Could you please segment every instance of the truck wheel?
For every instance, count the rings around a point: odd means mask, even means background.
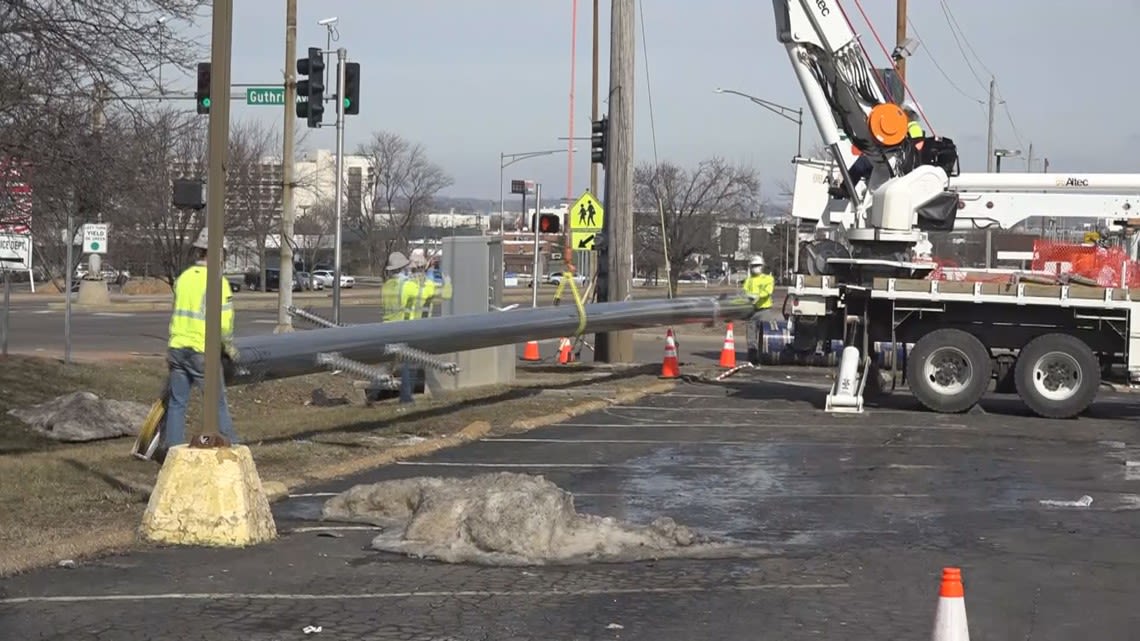
[[[975,405],[985,394],[992,376],[992,361],[987,349],[973,334],[957,329],[940,329],[926,335],[915,344],[907,358],[907,379],[913,395],[928,409],[944,413],[957,413],[966,411]]]
[[[1100,384],[1100,365],[1094,353],[1083,340],[1067,334],[1053,333],[1035,338],[1020,351],[1015,368],[1015,376],[1017,391],[1020,397],[1035,414],[1048,418],[1070,418],[1081,413],[1093,402]]]

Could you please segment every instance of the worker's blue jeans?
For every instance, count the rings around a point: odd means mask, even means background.
[[[167,357],[169,371],[168,384],[168,396],[162,431],[163,441],[161,449],[165,450],[177,445],[186,443],[185,426],[188,402],[193,387],[204,385],[205,354],[189,349],[169,349]],[[220,392],[218,409],[219,415],[218,424],[220,433],[235,445],[238,441],[229,412],[224,383]],[[219,371],[219,378],[223,375]]]

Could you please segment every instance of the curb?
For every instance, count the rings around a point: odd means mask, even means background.
[[[72,312],[169,312],[172,308],[172,303],[168,301],[160,302],[136,302],[128,301],[103,305],[83,305],[75,303],[71,305]],[[279,307],[276,300],[254,301],[234,300],[235,311],[275,310]],[[341,306],[354,306],[374,304],[378,305],[378,301],[365,297],[354,297],[348,298],[342,297]],[[56,310],[66,310],[66,302],[48,302],[46,308]],[[314,298],[310,299],[294,299],[294,304],[302,308],[307,301],[324,302],[324,299]]]

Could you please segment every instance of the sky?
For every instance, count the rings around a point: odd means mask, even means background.
[[[310,46],[327,46],[327,32],[318,20],[338,16],[336,47],[346,47],[349,59],[361,63],[361,113],[346,120],[345,147],[350,154],[375,131],[392,130],[419,144],[455,179],[444,195],[499,200],[500,154],[567,148],[570,124],[572,0],[422,0],[411,2],[364,0],[298,0],[298,56]],[[986,171],[987,87],[992,73],[1000,102],[995,114],[995,148],[1022,149],[1022,159],[1005,159],[1002,171],[1024,171],[1030,143],[1037,172],[1048,157],[1050,173],[1135,172],[1140,123],[1126,115],[1140,96],[1140,85],[1134,81],[1134,28],[1140,21],[1140,3],[1105,0],[914,0],[909,7],[909,35],[922,43],[907,64],[908,85],[935,133],[956,140],[963,171]],[[817,144],[819,135],[776,33],[771,0],[637,0],[635,135],[635,162],[670,161],[688,167],[715,156],[751,165],[761,173],[763,197],[779,200],[782,185],[790,182],[798,127],[742,97],[714,92],[720,86],[805,111],[804,149]],[[241,0],[234,3],[232,82],[280,84],[284,65],[285,0]],[[580,140],[573,156],[573,182],[569,185],[567,152],[524,160],[505,168],[504,182],[519,178],[541,182],[545,197],[578,196],[589,184],[589,140]],[[589,136],[591,116],[591,1],[577,0],[573,136]],[[861,5],[889,52],[894,42],[896,0],[841,0],[875,66],[887,66],[887,59],[859,10]],[[601,0],[600,90],[608,92],[609,0]],[[281,123],[280,107],[251,106],[235,100],[231,119],[262,118]],[[332,126],[309,132],[307,147],[334,149],[335,130]],[[191,75],[167,83],[192,93]],[[204,22],[190,31],[209,34],[208,11]],[[336,120],[329,105],[325,123]]]

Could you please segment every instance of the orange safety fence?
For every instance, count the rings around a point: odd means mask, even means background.
[[[1049,273],[1057,276],[1074,275],[1088,279],[1103,287],[1137,286],[1140,282],[1140,264],[1130,259],[1128,253],[1121,248],[1113,247],[1106,248],[1095,244],[1082,244],[1066,243],[1037,239],[1034,243],[1034,257],[1031,268],[1035,271]]]

